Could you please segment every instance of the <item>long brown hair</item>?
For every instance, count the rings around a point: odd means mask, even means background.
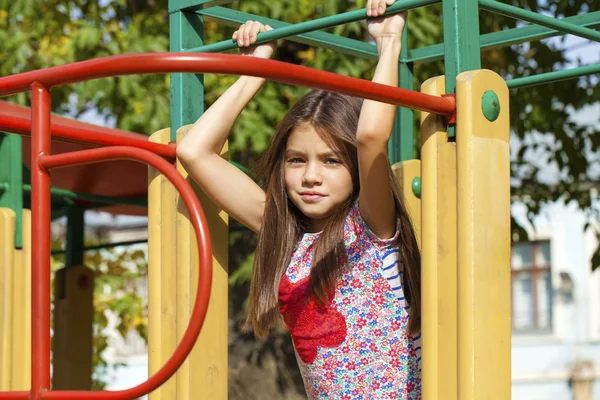
[[[312,91],[300,99],[285,116],[277,127],[268,150],[259,161],[256,169],[257,177],[264,182],[266,193],[266,203],[253,265],[246,325],[251,326],[257,336],[265,336],[279,318],[278,291],[280,281],[286,270],[295,246],[308,223],[306,218],[295,206],[287,195],[284,176],[284,157],[288,138],[295,128],[308,124],[313,127],[328,145],[341,153],[345,165],[349,168],[353,182],[353,192],[347,202],[329,217],[316,243],[310,277],[310,292],[317,302],[325,302],[335,289],[336,279],[345,260],[345,252],[343,231],[345,219],[360,190],[359,181],[356,132],[363,99],[324,91]],[[389,168],[390,184],[395,200],[400,232],[399,236],[400,260],[405,269],[403,285],[406,299],[411,307],[409,329],[413,334],[420,330],[421,309],[420,304],[420,255],[411,222],[402,197],[395,183],[391,168]]]

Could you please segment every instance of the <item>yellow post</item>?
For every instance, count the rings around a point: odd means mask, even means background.
[[[422,331],[423,335],[422,358],[422,400],[458,400],[457,391],[457,288],[456,221],[456,144],[448,141],[445,123],[442,118],[434,114],[423,112],[421,116],[421,160],[422,254]],[[422,84],[421,92],[433,95],[443,95],[445,90],[445,78],[441,76],[427,80]]]
[[[12,347],[13,335],[13,309],[15,306],[13,302],[13,283],[14,257],[15,250],[14,245],[15,225],[16,221],[15,212],[8,208],[0,208],[0,391],[8,391],[12,390],[12,365],[11,367],[13,346]]]
[[[29,390],[31,386],[31,250],[31,211],[24,208],[22,222],[22,249],[15,251],[13,283],[13,356],[12,360],[13,374],[12,390]]]
[[[417,240],[420,246],[421,240],[421,200],[413,192],[412,186],[414,178],[420,178],[421,172],[421,160],[407,160],[395,164],[391,167],[395,177],[396,184],[400,190],[404,197],[405,203],[412,222]]]
[[[168,180],[154,169],[149,168],[148,236],[149,259],[149,374],[156,372],[170,357],[188,325],[195,298],[198,279],[198,256],[194,232],[185,206]],[[213,248],[213,282],[209,309],[199,338],[191,354],[173,378],[150,395],[151,400],[223,399],[227,398],[228,362],[227,358],[228,288],[227,266],[228,248],[228,217],[212,203],[196,187],[196,192],[202,204],[209,226]],[[164,129],[152,135],[150,140],[161,143],[169,143],[169,129]],[[178,133],[179,140],[190,127],[182,127]],[[188,175],[178,163],[178,168],[183,177]],[[225,147],[223,156],[227,157]]]
[[[23,209],[22,249],[14,249],[15,213],[9,209],[0,209],[0,291],[1,309],[0,324],[0,391],[30,390],[31,362],[31,225],[30,210]]]
[[[149,168],[148,211],[148,218],[149,296],[149,330],[148,335],[149,375],[153,375],[168,359],[175,349],[177,344],[177,338],[175,326],[177,321],[176,304],[176,284],[177,272],[175,267],[176,263],[175,217],[177,204],[177,195],[174,187],[167,178],[154,168]],[[177,374],[149,395],[150,400],[169,399],[177,399]],[[150,137],[150,141],[167,144],[170,137],[170,129],[166,128],[155,133]]]
[[[54,314],[53,361],[52,389],[57,390],[90,390],[92,385],[92,364],[93,336],[92,327],[94,315],[93,299],[94,293],[94,271],[83,265],[63,267],[55,273]]]
[[[228,240],[228,216],[206,197],[193,182],[188,178],[194,187],[206,215],[213,249],[213,277],[210,302],[203,328],[191,354],[182,369],[183,380],[179,386],[185,394],[177,399],[189,400],[198,398],[209,399],[227,399],[228,365]],[[178,255],[177,259],[178,277],[178,306],[184,318],[178,321],[178,338],[182,336],[190,314],[194,304],[198,278],[198,255],[194,231],[189,219],[189,215],[183,201],[179,198],[177,220],[177,245]],[[181,140],[191,126],[184,126],[177,131],[177,140]],[[227,142],[221,154],[224,159],[228,157]],[[187,178],[187,173],[178,162],[178,170]]]
[[[509,102],[507,85],[497,73],[486,70],[464,72],[458,76],[456,88],[457,108],[456,138],[457,142],[458,278],[458,349],[458,393],[460,400],[505,400],[511,398],[511,384],[510,357],[511,351],[510,296],[510,211]]]

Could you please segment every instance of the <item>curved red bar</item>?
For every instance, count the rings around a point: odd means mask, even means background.
[[[455,113],[456,106],[454,98],[429,95],[414,91],[403,89],[306,67],[278,61],[227,54],[197,53],[177,53],[163,52],[105,57],[8,76],[0,78],[0,97],[30,90],[31,85],[36,82],[48,88],[87,80],[121,75],[177,72],[198,73],[218,73],[255,76],[285,83],[338,92],[442,115],[451,116]]]
[[[174,159],[176,155],[175,145],[167,145],[139,139],[102,133],[55,123],[51,123],[52,139],[60,138],[67,142],[81,144],[86,144],[92,147],[97,146],[114,146],[119,145],[130,146],[148,150],[156,154],[166,157]],[[4,131],[19,134],[23,136],[31,136],[31,131],[32,121],[28,119],[4,115],[0,114],[0,128]]]
[[[154,390],[170,378],[181,365],[191,350],[199,334],[205,318],[209,302],[212,279],[212,250],[207,222],[198,199],[190,185],[168,161],[148,151],[137,148],[124,146],[115,146],[54,155],[40,156],[39,163],[41,167],[47,169],[79,164],[92,163],[113,159],[129,159],[139,161],[155,167],[169,179],[180,193],[190,214],[190,218],[195,231],[199,253],[199,281],[196,295],[196,299],[189,325],[180,343],[171,357],[159,371],[143,383],[130,389],[119,391],[49,391],[41,393],[41,398],[66,400],[81,399],[135,399]]]

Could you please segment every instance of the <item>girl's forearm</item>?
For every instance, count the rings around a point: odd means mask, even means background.
[[[260,90],[266,79],[247,76],[241,76],[212,106],[208,108],[187,133],[178,146],[178,156],[183,156],[188,155],[192,157],[196,157],[201,154],[212,153],[220,153],[234,124],[242,111],[259,90]]]
[[[368,136],[367,140],[381,139],[383,142],[389,140],[393,126],[396,107],[395,105],[369,100],[365,100],[361,112],[358,129],[359,141],[361,135]],[[372,82],[398,87],[398,62],[400,53],[401,45],[400,41],[396,38],[383,38],[377,42],[377,46],[379,53],[379,59]]]

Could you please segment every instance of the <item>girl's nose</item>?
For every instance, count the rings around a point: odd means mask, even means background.
[[[304,171],[303,178],[303,183],[308,184],[318,184],[322,183],[322,177],[320,172],[317,166],[312,163],[308,163]]]

